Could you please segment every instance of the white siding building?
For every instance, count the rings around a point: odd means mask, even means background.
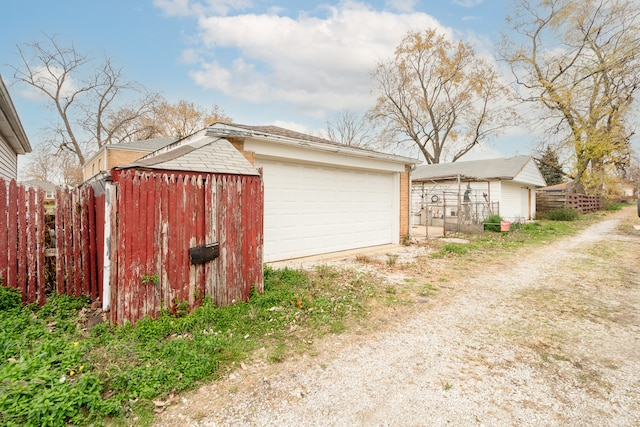
[[[274,126],[250,126],[237,124],[217,123],[207,128],[207,135],[227,138],[262,172],[264,187],[264,259],[268,262],[381,245],[399,243],[402,236],[409,235],[409,170],[417,162],[413,159],[349,146]]]
[[[529,156],[516,156],[511,158],[471,161],[418,166],[412,174],[412,191],[411,202],[414,224],[421,220],[420,213],[430,208],[433,216],[457,216],[461,206],[464,202],[464,195],[468,188],[469,202],[478,210],[483,211],[476,213],[481,220],[487,217],[489,212],[499,214],[504,220],[517,221],[533,219],[536,213],[536,188],[544,187],[546,183],[533,158]],[[441,212],[433,209],[446,210]]]

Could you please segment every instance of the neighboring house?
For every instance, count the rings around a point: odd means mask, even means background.
[[[532,156],[516,156],[511,158],[457,162],[417,166],[412,175],[412,209],[414,223],[420,221],[424,224],[424,211],[435,212],[437,208],[442,217],[457,216],[464,206],[466,193],[469,203],[476,206],[474,214],[478,212],[478,208],[490,207],[484,213],[497,213],[505,220],[514,221],[534,219],[536,212],[536,189],[547,185]]]
[[[98,152],[94,154],[87,160],[83,166],[83,180],[86,181],[93,177],[101,172],[108,171],[117,166],[133,162],[148,154],[166,146],[176,141],[176,138],[168,137],[114,144],[103,145]]]
[[[264,183],[264,261],[268,262],[387,244],[397,244],[410,235],[409,178],[411,167],[417,163],[414,159],[352,147],[274,126],[250,126],[235,124],[216,123],[207,128],[207,134],[213,137],[225,137],[257,168],[262,170]]]
[[[10,96],[1,76],[0,77],[0,177],[8,180],[17,179],[17,156],[31,152],[31,147],[26,134],[21,123]]]
[[[27,188],[32,187],[30,188],[42,189],[44,192],[44,204],[47,211],[52,211],[55,207],[55,198],[57,187],[55,184],[50,182],[36,179],[29,180],[20,182],[20,184]]]

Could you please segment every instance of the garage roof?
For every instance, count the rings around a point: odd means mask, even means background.
[[[260,126],[252,126],[241,124],[217,122],[206,128],[208,134],[223,137],[231,137],[260,139],[279,144],[303,146],[314,149],[324,151],[329,151],[359,157],[365,157],[405,164],[416,164],[420,162],[413,158],[380,152],[364,148],[346,145],[318,137],[287,129],[272,125]]]
[[[412,175],[412,181],[427,181],[453,179],[459,176],[461,179],[482,181],[493,180],[516,180],[517,176],[528,166],[529,162],[533,162],[533,157],[524,155],[508,158],[488,159],[482,160],[423,165],[418,165]]]
[[[132,163],[118,167],[118,169],[135,168],[143,168],[194,172],[219,173],[241,175],[259,175],[258,171],[248,161],[230,142],[223,138],[210,136],[204,130],[199,132],[160,149]]]

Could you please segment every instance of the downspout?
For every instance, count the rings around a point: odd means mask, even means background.
[[[409,227],[408,234],[408,238],[410,242],[413,237],[412,235],[413,223],[413,218],[414,216],[412,212],[412,200],[413,188],[411,176],[412,172],[418,167],[414,164],[412,164],[409,169],[408,178],[408,213],[409,217],[408,226]],[[424,196],[423,199],[424,202]]]
[[[458,174],[457,179],[458,186],[457,199],[457,229],[458,233],[461,232],[461,182],[461,178],[460,174]]]

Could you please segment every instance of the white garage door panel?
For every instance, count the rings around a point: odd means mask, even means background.
[[[304,165],[261,159],[256,159],[256,167],[263,167],[265,201],[264,242],[265,261],[272,261],[382,244],[391,243],[394,218],[393,209],[396,193],[393,174],[368,172],[309,165]]]

